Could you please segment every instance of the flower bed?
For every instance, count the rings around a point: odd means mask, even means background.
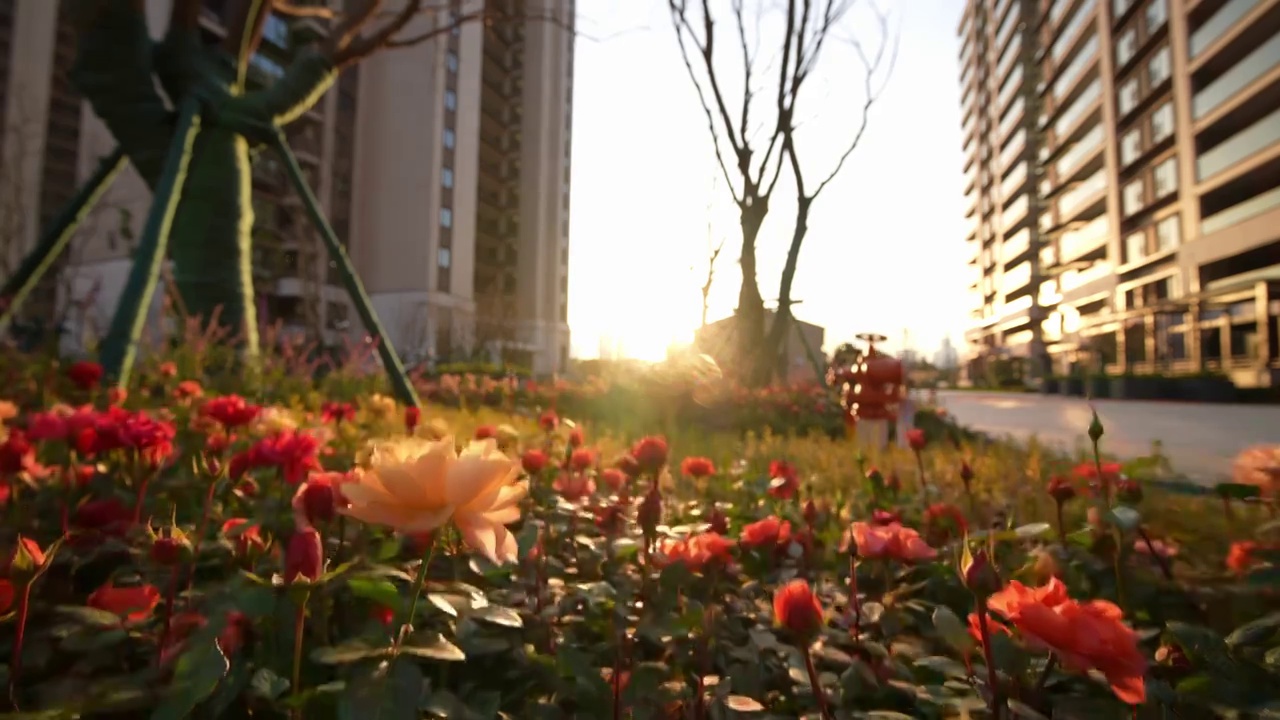
[[[493,408],[407,410],[339,372],[318,391],[298,393],[282,379],[272,402],[216,393],[172,363],[146,369],[128,394],[102,390],[96,365],[24,368],[0,408],[0,509],[3,513],[0,646],[8,706],[46,717],[565,718],[898,717],[1207,717],[1275,708],[1280,673],[1277,527],[1262,496],[1273,460],[1251,482],[1198,490],[1162,481],[1156,463],[1112,464],[1099,457],[1067,459],[945,432],[912,432],[912,451],[860,454],[842,440],[768,433],[718,433],[663,420],[668,437],[632,433],[512,399]]]

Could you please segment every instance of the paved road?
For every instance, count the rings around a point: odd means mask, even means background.
[[[1154,440],[1160,441],[1175,470],[1208,482],[1230,473],[1230,461],[1241,448],[1260,443],[1280,443],[1280,406],[1199,404],[1170,402],[1099,400],[1092,402],[1106,430],[1103,443],[1106,451],[1125,458],[1149,454]],[[1087,443],[1087,430],[1091,417],[1089,404],[1086,400],[1052,395],[940,391],[938,402],[962,424],[997,436],[1010,435],[1023,440],[1035,434],[1042,442],[1070,448],[1081,442]]]

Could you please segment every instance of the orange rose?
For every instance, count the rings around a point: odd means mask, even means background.
[[[805,580],[795,579],[776,591],[773,600],[775,622],[789,631],[802,645],[807,645],[820,631],[824,624],[823,611],[819,601]]]
[[[655,562],[660,568],[676,562],[684,563],[690,571],[697,572],[714,562],[727,563],[732,559],[731,550],[734,546],[734,542],[714,532],[705,532],[680,540],[666,540],[661,543]]]
[[[1254,554],[1260,547],[1258,543],[1253,541],[1239,541],[1231,545],[1226,562],[1227,567],[1236,574],[1244,574],[1252,567],[1255,561]]]
[[[915,530],[896,523],[885,525],[874,525],[863,522],[854,522],[851,527],[852,538],[856,544],[858,555],[864,559],[889,559],[910,563],[934,559],[937,555],[937,551],[926,543]]]
[[[740,537],[740,543],[746,548],[773,548],[789,542],[791,533],[790,523],[775,516],[770,516],[761,520],[743,527]]]
[[[87,600],[87,606],[118,615],[125,621],[136,622],[147,618],[160,601],[159,589],[151,585],[144,585],[132,587],[116,587],[109,583],[94,591]]]
[[[1116,696],[1124,702],[1135,705],[1143,702],[1146,698],[1144,677],[1148,662],[1137,647],[1137,635],[1123,621],[1122,611],[1113,603],[1099,600],[1080,602],[1069,599],[1065,585],[1054,577],[1043,587],[1029,588],[1016,581],[989,598],[988,607],[1006,618],[1029,643],[1056,654],[1064,668],[1082,673],[1095,668],[1105,676]]]

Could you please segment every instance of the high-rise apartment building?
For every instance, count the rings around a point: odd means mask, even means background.
[[[560,371],[568,358],[567,271],[573,52],[573,0],[482,0],[493,8],[492,21],[468,23],[417,45],[381,53],[345,71],[316,106],[288,128],[290,142],[338,236],[347,247],[391,341],[408,363],[485,357],[524,365],[543,373]],[[11,267],[34,242],[44,223],[113,147],[113,139],[66,79],[74,54],[75,32],[57,0],[0,1],[0,117],[5,118],[4,172],[0,172],[0,252]],[[265,152],[254,165],[255,273],[260,319],[329,343],[364,334],[330,262],[277,161]],[[68,255],[61,294],[73,345],[105,331],[129,269],[128,252],[149,206],[149,192],[130,168],[117,179]],[[271,17],[250,69],[250,82],[267,85],[281,75],[295,49],[328,31],[322,22]],[[206,0],[201,24],[210,43],[224,35],[223,0]],[[148,0],[146,8],[153,35],[162,34],[172,0]],[[448,20],[439,13],[424,13],[405,28],[405,36],[423,33]],[[456,11],[469,14],[483,7],[481,0],[463,0]]]
[[[969,227],[975,310],[967,337],[979,358],[1026,357],[1033,373],[1102,369],[1112,373],[1226,373],[1240,386],[1270,386],[1278,380],[1277,318],[1280,299],[1280,3],[1273,0],[969,0],[959,27]]]

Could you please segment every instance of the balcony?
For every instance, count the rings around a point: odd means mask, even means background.
[[[1209,115],[1221,107],[1260,78],[1272,75],[1280,76],[1280,33],[1265,42],[1193,96],[1192,105],[1193,117],[1199,120]]]
[[[1192,58],[1197,58],[1208,49],[1213,46],[1240,21],[1255,10],[1265,0],[1229,0],[1201,26],[1191,33],[1189,40],[1189,53]]]
[[[1061,222],[1068,222],[1083,214],[1086,209],[1090,209],[1104,201],[1108,180],[1105,170],[1100,170],[1090,178],[1072,186],[1060,195],[1056,201],[1058,217]]]
[[[1203,218],[1201,222],[1201,236],[1207,236],[1264,214],[1273,210],[1280,209],[1280,187],[1277,187],[1211,215]]]
[[[1228,170],[1247,159],[1268,156],[1280,139],[1280,108],[1254,123],[1245,129],[1199,155],[1196,163],[1198,180],[1203,182]]]
[[[1081,48],[1072,61],[1059,73],[1052,86],[1052,96],[1059,101],[1063,101],[1080,79],[1096,64],[1099,44],[1096,34],[1090,37]]]
[[[1074,227],[1069,226],[1059,237],[1059,257],[1062,264],[1072,263],[1092,254],[1106,246],[1110,230],[1109,218],[1104,214],[1091,221],[1086,222]]]
[[[1103,124],[1097,124],[1078,140],[1071,144],[1070,149],[1063,153],[1054,164],[1055,173],[1060,181],[1068,181],[1081,168],[1087,165],[1089,161],[1098,156],[1103,148],[1106,136]]]

